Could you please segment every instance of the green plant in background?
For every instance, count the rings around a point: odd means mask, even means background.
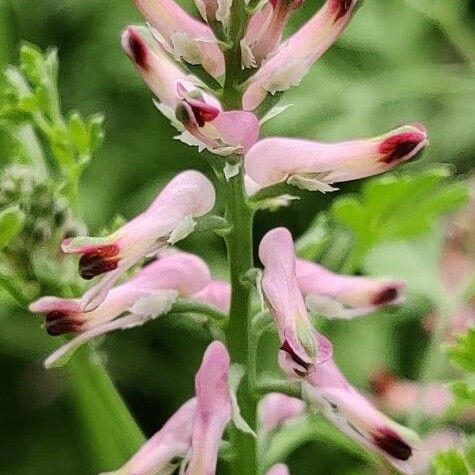
[[[186,237],[192,231],[215,232],[226,240],[233,296],[230,302],[227,287],[209,288],[210,282],[197,292],[177,287],[154,293],[122,309],[131,314],[100,326],[93,321],[104,287],[89,289],[80,312],[45,306],[46,328],[59,333],[73,330],[79,334],[62,348],[75,349],[76,343],[118,328],[127,328],[163,314],[207,328],[213,338],[226,341],[234,368],[212,366],[225,364],[226,356],[207,351],[197,377],[196,396],[200,407],[214,407],[202,387],[208,385],[212,400],[219,394],[225,399],[213,409],[213,414],[229,404],[234,411],[228,444],[221,453],[234,473],[287,473],[281,464],[298,446],[310,440],[327,440],[363,461],[378,465],[381,461],[338,433],[318,416],[307,414],[303,419],[283,421],[271,430],[257,416],[257,404],[264,393],[277,390],[297,395],[301,381],[287,383],[278,372],[274,360],[259,372],[261,335],[273,327],[269,313],[276,317],[282,354],[298,366],[283,370],[301,378],[306,356],[325,368],[325,346],[304,323],[297,324],[297,343],[282,338],[278,298],[264,285],[265,302],[262,297],[260,270],[253,269],[252,244],[252,221],[257,210],[285,205],[298,188],[327,191],[339,179],[317,161],[303,163],[285,139],[273,150],[270,142],[257,142],[258,121],[252,112],[238,112],[244,92],[244,107],[253,110],[256,90],[270,77],[250,74],[259,63],[259,40],[268,46],[266,35],[246,44],[240,41],[253,8],[234,3],[230,17],[220,15],[204,2],[197,5],[222,42],[226,75],[223,81],[219,52],[206,41],[193,43],[193,36],[176,38],[155,18],[163,40],[188,69],[211,86],[210,90],[192,80],[159,49],[151,49],[139,29],[129,29],[124,39],[124,47],[159,100],[159,108],[178,127],[183,141],[207,149],[201,153],[216,175],[215,184],[224,202],[225,216],[205,216],[186,205],[186,212],[165,231],[160,227],[164,217],[175,217],[180,197],[193,187],[191,174],[180,188],[171,182],[143,216],[143,226],[152,226],[144,242],[140,236],[141,227],[119,226],[107,237],[74,239],[62,249],[82,254],[79,271],[88,278],[121,267],[125,271],[140,260],[134,252],[143,245],[139,258]],[[1,225],[4,230],[5,278],[1,280],[6,294],[21,306],[41,294],[50,293],[70,299],[85,291],[67,257],[57,255],[61,239],[84,233],[75,211],[79,179],[103,136],[97,115],[85,120],[75,113],[64,119],[59,107],[55,53],[42,53],[32,46],[22,48],[21,71],[9,68],[2,120],[16,143],[13,165],[5,171],[7,187]],[[446,168],[436,168],[413,175],[397,175],[367,182],[359,199],[349,196],[336,199],[329,212],[321,215],[296,245],[300,255],[351,275],[359,271],[405,277],[412,290],[427,297],[442,315],[429,348],[429,365],[423,364],[422,384],[443,376],[439,348],[457,306],[471,298],[470,284],[446,300],[436,269],[426,270],[438,260],[443,234],[435,231],[441,217],[467,203],[467,187],[459,182],[446,183],[450,175]],[[142,443],[142,437],[105,373],[94,346],[74,356],[68,369],[84,425],[95,442],[95,450],[100,469],[117,467]],[[383,145],[388,163],[408,158],[426,135],[417,125],[373,140],[378,159]],[[358,441],[365,426],[354,428],[353,414],[331,391],[339,376],[330,385],[314,382],[324,415]],[[200,444],[206,435],[194,428],[189,441],[184,431],[186,449],[149,470],[172,470],[183,457],[187,473],[203,473],[198,457],[212,471],[214,461]],[[395,427],[396,433],[371,441],[390,461],[406,459],[412,439]],[[281,69],[274,80],[263,87],[279,94],[265,98],[255,114],[260,117],[288,85],[281,80],[299,81]],[[435,460],[436,473],[461,473],[467,463],[454,451]],[[180,79],[182,86],[170,93],[153,55]],[[466,406],[471,394],[470,377],[453,384],[454,394]],[[160,455],[160,446],[152,441],[122,469],[128,474],[150,449]],[[465,361],[470,359],[468,337],[452,351]],[[418,402],[409,421],[419,429],[423,411]],[[91,327],[76,329],[80,313],[90,314]],[[310,154],[332,153],[332,145],[314,144]],[[197,207],[204,201],[203,181],[191,203]],[[313,310],[320,316],[328,314],[328,301]],[[263,257],[264,279],[274,271]],[[442,424],[436,419],[422,429],[428,432]],[[291,110],[283,112],[278,120],[292,120]],[[195,428],[202,413],[192,412]],[[220,421],[226,426],[232,417],[226,413]],[[173,199],[160,201],[170,188]],[[276,256],[289,250],[274,246]],[[355,303],[343,300],[343,311]],[[225,384],[213,380],[213,375],[229,381]],[[174,258],[160,255],[159,263]],[[241,71],[241,55],[248,70]],[[215,91],[221,104],[210,95]],[[168,272],[183,271],[170,266]],[[335,422],[332,412],[341,413]],[[413,268],[403,268],[411,260]],[[156,203],[160,212],[152,213]],[[408,468],[395,464],[403,472]]]

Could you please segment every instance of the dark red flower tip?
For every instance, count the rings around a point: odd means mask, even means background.
[[[371,389],[374,394],[381,397],[384,396],[396,380],[393,374],[386,370],[382,369],[378,371],[371,377],[370,382]]]
[[[108,272],[117,268],[120,259],[119,252],[119,247],[114,244],[110,244],[84,253],[79,262],[79,271],[82,278],[89,280],[98,275]]]
[[[382,155],[381,162],[389,164],[395,161],[403,160],[413,152],[418,147],[424,142],[426,141],[426,134],[422,132],[407,132],[396,135],[385,140],[379,147],[379,153]],[[419,151],[422,152],[423,148]]]
[[[309,369],[311,365],[311,364],[305,361],[298,355],[295,352],[287,340],[285,340],[281,346],[280,349],[288,354],[295,363],[305,369],[305,373],[304,371],[294,370],[298,376],[305,376]]]
[[[148,68],[147,55],[147,49],[146,45],[144,41],[133,29],[129,28],[128,33],[128,44],[129,50],[134,62],[140,67],[145,70],[149,69]]]
[[[67,333],[76,332],[80,331],[82,324],[83,323],[73,316],[61,311],[54,311],[48,313],[45,318],[45,328],[48,334],[52,336],[56,336],[61,335]]]
[[[372,303],[376,306],[380,306],[388,304],[392,302],[398,298],[399,294],[398,288],[394,286],[388,286],[382,291],[374,298]]]
[[[401,437],[389,428],[383,428],[373,435],[373,440],[374,444],[386,453],[391,456],[398,460],[405,461],[411,457],[412,453],[412,448],[405,442],[400,438]]]
[[[199,126],[202,127],[204,126],[206,122],[209,122],[213,120],[218,116],[220,111],[213,107],[207,105],[203,103],[203,105],[199,105],[194,102],[190,105],[194,116]]]
[[[354,0],[335,0],[335,4],[336,16],[335,21],[337,21],[344,17],[352,7]]]

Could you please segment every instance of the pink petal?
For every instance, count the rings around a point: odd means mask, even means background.
[[[122,46],[131,59],[144,80],[160,102],[174,110],[180,99],[177,94],[177,82],[187,83],[191,80],[184,71],[173,62],[165,51],[158,44],[152,49],[143,37],[139,28],[130,25],[124,32],[122,36]]]
[[[277,1],[267,3],[257,12],[251,18],[248,25],[244,39],[245,43],[250,47],[256,62],[257,66],[276,50],[281,41],[283,32],[293,11],[301,6],[303,2],[298,0],[293,2],[284,0],[275,0]]]
[[[296,419],[304,413],[306,405],[302,400],[279,393],[269,393],[259,402],[259,417],[260,423],[266,432],[271,432],[278,428],[283,424]]]
[[[271,469],[265,474],[268,475],[290,475],[290,472],[286,464],[278,464],[271,467]]]
[[[200,63],[210,75],[216,78],[220,77],[225,73],[224,56],[217,43],[217,39],[211,29],[207,25],[190,15],[173,0],[136,0],[136,4],[144,16],[157,31],[163,39],[163,46],[175,55],[192,64]],[[189,53],[177,48],[177,38],[184,38],[192,49]]]
[[[348,24],[358,0],[328,0],[318,13],[311,18],[307,23],[283,44],[276,54],[266,61],[258,71],[247,82],[248,86],[243,97],[243,109],[248,110],[253,110],[264,100],[268,93],[274,94],[299,84],[314,63],[323,55],[342,33]]]
[[[264,266],[262,281],[262,289],[270,310],[275,319],[281,343],[281,349],[290,364],[296,364],[295,372],[304,374],[314,366],[330,356],[327,351],[332,347],[325,344],[325,339],[318,334],[309,319],[303,298],[298,286],[295,267],[295,252],[292,237],[289,231],[284,228],[277,228],[270,231],[262,238],[259,248],[259,257]]]
[[[171,417],[157,433],[150,438],[128,462],[119,470],[102,474],[103,475],[146,475],[158,473],[170,467],[176,458],[185,458],[191,445],[191,437],[196,407],[196,399],[193,398],[181,406]]]
[[[428,142],[426,130],[417,124],[398,128],[383,136],[379,137],[340,143],[326,144],[306,140],[287,138],[270,138],[259,141],[250,149],[245,158],[245,170],[251,179],[261,186],[267,186],[286,181],[295,176],[302,176],[328,186],[334,183],[353,180],[383,173],[390,170],[414,157],[421,152]]]
[[[224,432],[232,417],[232,401],[229,383],[230,359],[226,348],[220,341],[215,341],[208,346],[204,355],[202,363],[196,375],[195,383],[197,406],[193,429],[191,459],[185,472],[189,475],[211,475],[215,473],[220,442]]]
[[[400,471],[407,474],[413,473],[411,467],[411,461],[416,449],[415,444],[416,437],[408,430],[397,424],[379,411],[352,386],[342,374],[332,359],[315,367],[315,371],[308,374],[307,380],[304,384],[304,393],[310,404],[317,406],[322,411],[323,415],[336,425],[343,432],[365,447],[381,454]]]
[[[406,286],[404,282],[379,280],[366,277],[354,276],[337,274],[315,263],[301,259],[296,260],[296,271],[299,288],[304,296],[311,294],[328,297],[357,312],[347,312],[348,317],[357,316],[371,312],[382,306],[398,303],[403,299],[401,292]]]
[[[213,306],[225,313],[229,313],[231,298],[231,287],[229,283],[221,280],[213,280],[203,289],[192,296],[192,297],[200,302]]]

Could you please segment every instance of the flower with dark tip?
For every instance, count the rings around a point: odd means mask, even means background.
[[[403,291],[406,285],[401,281],[377,279],[359,276],[343,275],[335,273],[318,264],[298,258],[296,264],[296,273],[299,288],[306,300],[307,308],[328,318],[349,319],[366,315],[388,305],[397,305],[404,301]]]
[[[286,361],[296,374],[300,376],[312,371],[314,367],[329,358],[332,353],[332,348],[328,341],[315,330],[309,318],[303,297],[299,289],[296,274],[295,263],[296,259],[293,241],[290,232],[285,228],[277,228],[270,231],[262,238],[259,248],[259,257],[264,266],[262,281],[262,288],[267,305],[275,320],[281,344],[280,351],[280,357]]]
[[[257,72],[245,83],[246,87],[243,97],[243,110],[255,110],[269,94],[273,95],[298,85],[316,61],[331,47],[348,25],[359,0],[327,0],[323,7],[301,28],[282,44],[275,54],[265,61]]]
[[[178,175],[167,184],[147,210],[124,225],[108,237],[91,237],[83,236],[64,240],[61,249],[66,253],[80,254],[79,267],[80,273],[86,280],[105,273],[100,283],[90,289],[81,299],[81,310],[88,312],[100,305],[108,291],[122,274],[146,256],[153,254],[168,244],[173,244],[187,236],[193,231],[195,224],[194,219],[208,213],[215,205],[215,190],[209,179],[199,172],[188,170]]]
[[[245,156],[245,170],[251,180],[261,188],[283,182],[305,189],[324,192],[337,190],[332,184],[369,177],[387,172],[419,155],[428,144],[427,131],[419,123],[398,128],[382,136],[339,143],[323,143],[293,138],[273,137],[261,140],[254,145]]]

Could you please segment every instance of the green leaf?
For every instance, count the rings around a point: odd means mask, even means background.
[[[475,329],[471,328],[465,335],[457,336],[456,343],[455,345],[447,349],[448,353],[451,357],[452,363],[464,370],[475,373]]]
[[[0,249],[5,248],[22,230],[25,219],[25,214],[20,210],[18,206],[12,206],[7,208],[0,212]]]
[[[90,139],[88,131],[86,125],[81,117],[77,112],[73,112],[70,116],[68,122],[68,130],[70,138],[73,143],[80,153],[88,153],[90,148]]]
[[[465,456],[459,451],[453,450],[451,451],[445,452],[438,455],[433,462],[434,471],[436,475],[469,475],[472,473],[467,460]]]
[[[475,407],[475,385],[473,382],[465,381],[456,381],[450,384],[450,389],[453,394],[455,399],[453,403],[451,408],[451,412],[458,414],[462,412],[467,409]]]
[[[359,197],[353,196],[340,198],[333,203],[331,214],[336,222],[353,232],[360,243],[364,243],[366,248],[385,242],[412,239],[420,236],[430,231],[439,221],[441,217],[456,210],[468,201],[469,194],[467,186],[463,183],[449,181],[451,173],[447,167],[438,167],[415,175],[386,176],[371,181],[364,185]]]

